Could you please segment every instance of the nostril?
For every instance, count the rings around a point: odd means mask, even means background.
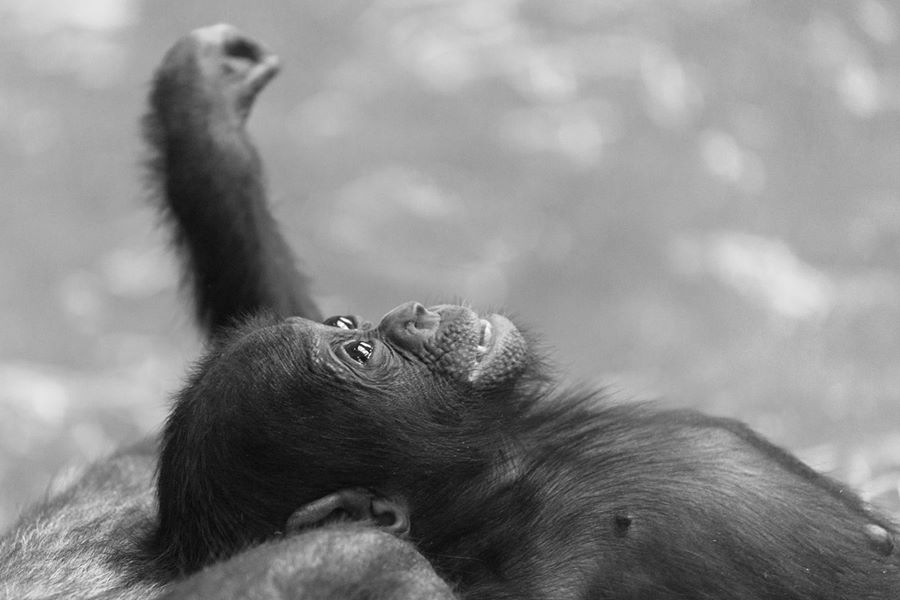
[[[414,314],[415,316],[413,322],[414,327],[418,329],[429,330],[436,329],[440,321],[440,314],[427,310],[421,303],[416,303],[414,307]]]
[[[440,317],[439,313],[431,311],[418,302],[408,302],[397,307],[385,315],[378,326],[378,330],[400,348],[415,352],[421,350],[422,345],[434,336],[440,327]]]

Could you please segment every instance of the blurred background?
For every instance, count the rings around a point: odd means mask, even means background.
[[[164,234],[146,200],[138,122],[152,70],[173,41],[194,27],[225,21],[237,25],[282,55],[284,71],[259,100],[249,125],[267,164],[272,207],[309,273],[326,314],[354,312],[375,319],[402,300],[466,299],[478,307],[506,306],[539,333],[568,380],[604,384],[620,399],[642,398],[739,417],[819,467],[847,479],[876,501],[896,510],[900,459],[900,11],[888,0],[364,0],[236,2],[227,0],[0,0],[0,527],[9,525],[23,505],[43,496],[52,476],[156,430],[188,364],[200,351]]]

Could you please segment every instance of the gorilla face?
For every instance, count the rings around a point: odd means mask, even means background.
[[[297,317],[271,322],[253,320],[223,338],[201,369],[209,372],[205,378],[231,390],[246,387],[248,393],[255,395],[274,391],[271,386],[287,386],[303,396],[320,394],[329,395],[334,389],[377,388],[384,396],[412,401],[439,390],[465,390],[484,391],[512,385],[525,370],[529,352],[528,345],[517,327],[504,315],[492,314],[482,317],[467,307],[454,305],[440,305],[428,308],[411,301],[388,312],[377,326],[352,315],[331,317],[321,323]],[[252,364],[256,375],[267,375],[252,381],[243,381],[243,372],[235,366]],[[260,385],[269,386],[268,390],[256,389]],[[239,375],[241,382],[231,381]]]
[[[248,543],[276,535],[297,509],[344,489],[368,489],[403,503],[412,502],[411,491],[434,489],[425,480],[442,481],[449,474],[482,467],[498,445],[506,415],[517,410],[519,381],[533,370],[527,340],[508,318],[494,313],[483,317],[465,306],[441,305],[428,308],[411,301],[388,312],[376,327],[355,316],[335,316],[320,323],[302,318],[256,317],[219,337],[177,399],[165,429],[159,476],[160,526],[157,542],[161,552],[181,555],[175,562],[198,566],[210,557],[226,555]]]

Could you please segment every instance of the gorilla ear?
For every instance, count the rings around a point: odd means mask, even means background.
[[[375,526],[396,536],[404,539],[408,536],[410,529],[410,521],[407,507],[404,503],[388,498],[374,497],[371,504],[374,521]]]
[[[404,539],[409,533],[410,523],[407,508],[403,503],[389,498],[380,497],[365,489],[351,488],[331,494],[297,509],[289,518],[286,524],[285,533],[289,535],[335,521],[346,520],[371,525]]]

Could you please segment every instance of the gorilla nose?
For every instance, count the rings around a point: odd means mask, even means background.
[[[420,302],[409,302],[395,308],[385,315],[379,325],[379,329],[400,347],[412,351],[419,350],[426,341],[432,338],[440,323],[440,315],[425,308]]]

